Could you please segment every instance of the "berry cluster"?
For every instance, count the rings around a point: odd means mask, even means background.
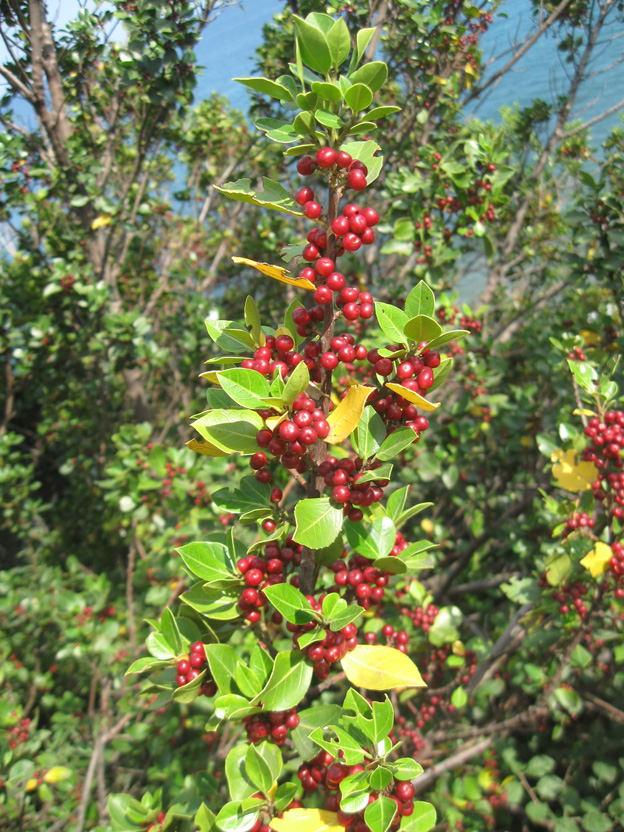
[[[427,633],[435,621],[439,611],[435,605],[431,604],[424,608],[420,606],[414,609],[403,607],[400,613],[410,618],[415,628],[420,629],[425,633]]]
[[[354,649],[358,645],[357,628],[354,623],[349,623],[337,633],[326,628],[324,638],[304,648],[303,651],[313,663],[314,671],[319,679],[324,680],[329,674],[331,666],[342,659],[346,654]],[[286,626],[287,630],[292,633],[292,640],[296,648],[300,650],[298,640],[303,634],[312,630],[317,626],[314,621],[303,625],[297,625],[289,622]],[[315,611],[320,612],[324,595],[317,601],[311,596],[307,596],[309,604]]]
[[[279,458],[283,466],[288,469],[294,469],[302,473],[308,468],[303,458],[310,447],[320,439],[327,437],[330,431],[330,426],[325,417],[323,410],[317,407],[314,400],[302,393],[294,401],[292,407],[292,418],[283,420],[272,430],[266,428],[259,431],[256,436],[256,441],[259,447],[266,450],[271,456]],[[270,460],[262,449],[250,457],[249,464],[256,472],[256,478],[261,482],[267,483],[271,481],[271,472],[264,469]],[[278,489],[273,489],[272,502],[279,502],[283,496]]]
[[[622,469],[624,462],[619,452],[624,446],[624,411],[610,411],[605,414],[603,422],[597,416],[590,419],[584,432],[586,436],[592,440],[592,444],[583,451],[583,459],[594,463],[597,468],[602,471],[610,464],[618,470]],[[621,501],[617,504],[624,507],[624,494],[620,497],[616,494]],[[624,516],[624,511],[616,514],[614,510],[615,517]],[[599,492],[601,488],[595,488],[594,492]],[[606,499],[600,496],[594,495],[598,499]],[[622,490],[623,486],[616,490]]]
[[[241,366],[246,369],[253,369],[263,376],[272,378],[277,370],[283,378],[305,358],[294,350],[294,341],[291,336],[283,334],[276,337],[272,336],[266,336],[265,345],[256,349],[253,358],[243,360]]]
[[[176,682],[179,688],[191,682],[198,677],[207,665],[207,659],[205,649],[203,642],[196,642],[191,645],[189,655],[179,657],[176,667]],[[217,687],[213,679],[206,679],[202,684],[199,695],[214,696],[217,691]]]
[[[332,498],[338,503],[342,505],[345,515],[354,522],[359,522],[363,516],[361,509],[367,507],[380,500],[383,495],[383,489],[388,483],[388,479],[370,480],[361,481],[367,472],[362,471],[363,461],[359,458],[346,458],[339,460],[334,457],[328,457],[319,467],[318,471],[319,475],[324,477],[325,485],[332,488]],[[370,471],[378,467],[381,463],[371,463]]]
[[[358,554],[353,554],[346,563],[342,559],[334,562],[331,566],[334,576],[335,586],[330,591],[339,591],[344,588],[351,591],[355,598],[356,602],[366,610],[370,609],[371,604],[378,604],[383,600],[388,582],[391,573],[382,571],[372,565],[370,560]]]
[[[165,820],[166,814],[163,810],[158,814],[156,822],[151,824],[146,827],[146,832],[160,828],[160,826]]]
[[[578,346],[573,348],[573,350],[567,354],[567,359],[575,360],[583,362],[587,360],[587,358],[581,347]]]
[[[242,720],[246,727],[247,741],[255,745],[265,741],[281,746],[285,743],[290,730],[294,730],[299,724],[300,720],[295,707],[285,711],[264,712],[246,717]]]
[[[413,814],[414,808],[415,787],[408,781],[394,781],[393,785],[384,791],[384,796],[391,798],[396,804],[397,810],[389,830],[398,830],[403,817],[408,817]],[[347,813],[339,808],[339,796],[335,794],[327,797],[324,808],[337,812],[337,822],[344,827],[354,832],[370,832],[369,828],[364,819],[364,809],[356,813]],[[328,788],[338,789],[340,783],[345,777],[365,770],[361,765],[350,766],[334,763],[328,770],[326,783]],[[373,791],[368,798],[368,805],[379,799],[379,794]]]
[[[309,792],[315,791],[319,785],[326,785],[328,774],[329,769],[334,762],[334,758],[329,752],[321,751],[314,758],[300,765],[297,773],[304,791]]]
[[[304,156],[299,159],[296,167],[299,174],[303,176],[310,176],[319,168],[332,173],[336,179],[336,184],[343,184],[356,191],[363,191],[367,185],[368,170],[365,164],[352,158],[350,154],[344,151],[338,151],[330,147],[323,147],[316,151],[316,157]],[[321,216],[322,210],[321,206],[315,217]],[[306,200],[303,204],[305,216],[310,216],[305,210]],[[312,209],[313,214],[316,209]]]
[[[406,654],[408,651],[407,646],[409,642],[409,634],[405,631],[395,631],[394,627],[390,624],[382,626],[381,633],[385,637],[387,646],[393,647]],[[365,634],[364,639],[367,644],[374,644],[378,643],[378,634],[374,632],[369,632]]]
[[[571,517],[567,519],[562,535],[564,538],[576,530],[587,528],[593,528],[595,525],[595,520],[586,513],[584,512],[575,512]]]
[[[250,555],[239,560],[237,564],[239,570],[243,576],[246,587],[242,592],[237,606],[245,615],[246,620],[253,624],[257,623],[260,619],[260,609],[267,605],[267,600],[262,590],[267,587],[285,582],[285,573],[290,563],[294,568],[299,565],[301,558],[301,546],[292,542],[292,536],[286,539],[285,545],[281,547],[275,542],[271,541],[265,546],[264,557]],[[275,623],[281,623],[281,617],[278,612],[274,618]],[[295,575],[291,580],[294,586],[299,581]]]
[[[19,721],[19,724],[9,729],[9,733],[11,737],[9,741],[9,747],[12,751],[19,745],[27,741],[29,737],[29,727],[31,722],[30,718],[24,718]]]
[[[373,208],[369,207],[361,209],[355,204],[348,204],[343,207],[342,215],[335,217],[331,224],[331,230],[340,241],[343,249],[350,252],[356,251],[363,245],[371,245],[375,239],[373,228],[379,221],[379,215]]]
[[[622,579],[624,576],[624,545],[620,542],[614,542],[611,547],[613,555],[610,561],[610,568],[613,575],[620,583],[624,583]],[[615,590],[615,596],[619,599],[624,598],[624,586],[617,586]]]
[[[586,606],[582,599],[588,592],[588,587],[584,585],[581,581],[575,581],[574,583],[563,585],[560,590],[553,590],[551,593],[551,598],[561,605],[559,607],[559,612],[564,615],[574,610],[583,621],[587,616],[588,611]],[[545,573],[540,578],[539,585],[543,588],[550,586]]]

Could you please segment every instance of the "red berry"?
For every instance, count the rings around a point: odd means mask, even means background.
[[[269,518],[263,521],[262,526],[263,530],[269,534],[275,531],[276,525],[275,521]]]
[[[329,370],[333,370],[338,364],[339,360],[336,354],[331,352],[326,352],[321,356],[320,360],[321,364],[325,369]]]
[[[358,304],[352,302],[345,305],[343,309],[343,314],[346,320],[350,321],[354,321],[358,319],[360,315],[360,310]]]
[[[352,163],[352,158],[350,154],[344,151],[338,151],[336,161],[337,166],[342,169],[348,168]]]
[[[304,187],[298,191],[295,197],[295,201],[301,206],[310,201],[314,199],[314,193],[310,187]]]
[[[350,188],[356,191],[363,191],[367,186],[366,176],[363,171],[352,167],[348,175],[347,181]]]
[[[381,358],[374,364],[375,372],[378,374],[384,376],[389,376],[393,371],[394,366],[392,360],[388,358]]]
[[[369,227],[375,226],[379,221],[379,216],[377,212],[372,208],[368,207],[364,208],[362,212],[366,219]]]
[[[304,249],[302,253],[303,259],[309,262],[315,261],[318,256],[320,252],[316,245],[312,244],[308,244]]]
[[[326,257],[322,257],[316,262],[315,267],[316,272],[322,276],[326,277],[331,274],[334,270],[334,261]]]
[[[316,165],[313,159],[309,156],[304,156],[298,160],[296,167],[299,174],[303,176],[311,175],[314,171],[316,169]]]
[[[346,251],[355,252],[361,247],[362,243],[359,237],[355,233],[349,232],[344,235],[342,242],[343,247]]]
[[[297,440],[299,436],[300,430],[299,426],[294,421],[286,420],[279,424],[279,434],[282,439],[287,442],[293,442]]]
[[[316,219],[321,216],[322,212],[322,206],[318,203],[312,200],[310,200],[304,204],[303,208],[303,212],[305,216],[309,219]]]
[[[340,503],[344,503],[348,502],[350,495],[350,490],[345,486],[337,486],[333,488],[332,497],[335,501]]]
[[[334,272],[328,276],[326,280],[326,284],[333,292],[337,292],[342,290],[345,286],[345,280],[344,275],[338,272]]]
[[[327,437],[330,431],[330,426],[328,422],[324,419],[317,419],[314,423],[314,428],[316,431],[318,437],[322,439]]]
[[[250,465],[254,470],[258,470],[267,464],[267,459],[266,454],[260,451],[250,456]]]
[[[335,163],[337,159],[337,153],[333,148],[325,147],[317,151],[315,159],[319,167],[326,169],[331,168]]]
[[[426,367],[420,371],[416,377],[416,380],[421,388],[428,389],[433,385],[434,381],[433,371],[428,367]]]
[[[331,224],[331,228],[333,232],[337,237],[341,237],[349,231],[349,220],[346,216],[341,216],[334,219]]]
[[[324,285],[318,287],[314,292],[313,297],[315,302],[322,305],[326,305],[332,302],[333,295],[332,290],[328,286]]]
[[[349,220],[349,230],[359,235],[363,233],[368,227],[368,225],[365,216],[361,213],[352,216]]]
[[[279,352],[288,352],[294,348],[294,342],[291,336],[283,334],[277,337],[275,341],[275,346]]]

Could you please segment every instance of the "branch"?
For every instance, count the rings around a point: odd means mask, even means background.
[[[608,109],[602,113],[573,129],[563,134],[562,140],[569,138],[590,127],[613,114],[624,107],[624,99],[617,104]]]
[[[494,743],[494,737],[490,736],[475,744],[466,746],[439,763],[428,769],[413,782],[417,794],[422,793],[443,774],[461,766],[476,756],[482,753]]]

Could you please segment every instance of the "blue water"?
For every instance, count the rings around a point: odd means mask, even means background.
[[[225,9],[208,28],[197,49],[199,63],[205,67],[196,92],[197,100],[216,90],[228,96],[233,106],[245,110],[250,99],[245,88],[231,80],[234,76],[254,75],[254,51],[261,43],[263,25],[284,8],[283,0],[244,0],[244,5]],[[481,119],[499,121],[500,106],[510,106],[515,102],[525,106],[538,96],[548,101],[564,90],[570,68],[563,62],[552,35],[542,37],[475,109],[476,101],[467,110],[467,116],[474,114]],[[508,19],[497,17],[482,41],[484,49],[484,63],[489,63],[488,72],[493,72],[511,58],[509,53],[498,61],[490,62],[495,56],[508,50],[530,30],[532,21],[530,0],[507,0],[500,9],[508,14]],[[581,90],[573,115],[587,121],[621,100],[624,87],[624,62],[610,70],[607,76],[592,78]],[[589,68],[597,73],[622,57],[624,27],[616,24],[609,27],[601,39],[603,43]],[[614,114],[592,128],[595,145],[600,144],[614,125],[620,123],[620,114]],[[619,40],[609,41],[610,37],[620,34]]]

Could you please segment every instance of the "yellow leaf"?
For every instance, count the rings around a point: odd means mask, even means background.
[[[216,384],[220,386],[220,384],[218,376],[217,371],[207,371],[198,375],[199,377],[204,378],[208,381],[212,383]]]
[[[551,458],[553,464],[553,476],[559,486],[569,492],[576,492],[589,490],[593,482],[597,479],[598,473],[597,469],[593,463],[582,461],[577,463],[577,454],[572,448],[565,452],[557,450],[552,453]]]
[[[482,406],[476,403],[472,403],[469,409],[469,413],[473,416],[478,418],[478,417],[482,416],[484,411]]]
[[[28,792],[34,791],[37,787],[38,783],[37,779],[32,778],[27,781],[25,788],[25,791]]]
[[[270,416],[265,419],[265,422],[268,428],[273,431],[280,423],[288,417],[288,413],[286,412],[281,414],[277,414]]]
[[[346,395],[329,415],[327,420],[330,425],[330,432],[324,440],[329,444],[340,443],[350,435],[359,423],[368,397],[375,388],[363,385],[354,385],[349,388]]]
[[[413,687],[426,687],[417,667],[407,655],[392,647],[377,645],[361,645],[357,646],[354,650],[346,654],[342,660],[342,667],[348,679],[354,686],[361,687],[371,690],[388,690],[396,688]]]
[[[46,773],[43,778],[44,782],[48,784],[55,784],[71,777],[72,772],[69,768],[62,766],[55,766]]]
[[[247,265],[274,279],[296,287],[312,291],[316,288],[314,284],[306,279],[302,278],[292,278],[284,267],[272,265],[255,261],[247,258],[237,257],[232,257],[233,262],[239,264]]]
[[[591,331],[583,330],[579,333],[583,339],[585,346],[594,346],[600,342],[600,336],[596,333]]]
[[[273,801],[278,787],[278,785],[277,781],[274,781],[271,787],[268,792],[267,796],[269,800]]]
[[[271,828],[279,832],[323,832],[327,830],[331,832],[343,832],[343,828],[338,822],[336,813],[324,810],[316,809],[295,808],[285,812],[281,818],[274,818],[270,823]]]
[[[476,72],[472,65],[473,64],[467,63],[466,64],[464,68],[465,73],[472,76],[476,76]]]
[[[533,441],[532,437],[528,436],[524,436],[520,438],[520,443],[522,447],[524,447],[529,448],[533,446]]]
[[[433,80],[438,84],[443,86],[447,85],[448,81],[448,79],[442,77],[442,76],[437,75],[433,77]]]
[[[608,570],[613,553],[610,546],[602,542],[597,542],[595,546],[580,562],[591,574],[594,578],[602,574]]]
[[[421,528],[428,534],[432,534],[434,530],[434,523],[430,519],[426,518],[421,521]]]
[[[187,448],[196,453],[213,457],[220,457],[227,456],[228,454],[206,440],[194,438],[185,443]]]
[[[113,217],[109,214],[102,214],[95,218],[92,223],[92,229],[96,230],[100,227],[106,226],[112,222]]]
[[[385,386],[393,392],[401,396],[409,402],[426,411],[433,411],[440,407],[441,403],[439,402],[435,403],[429,401],[421,396],[417,393],[402,386],[401,384],[386,382]]]

